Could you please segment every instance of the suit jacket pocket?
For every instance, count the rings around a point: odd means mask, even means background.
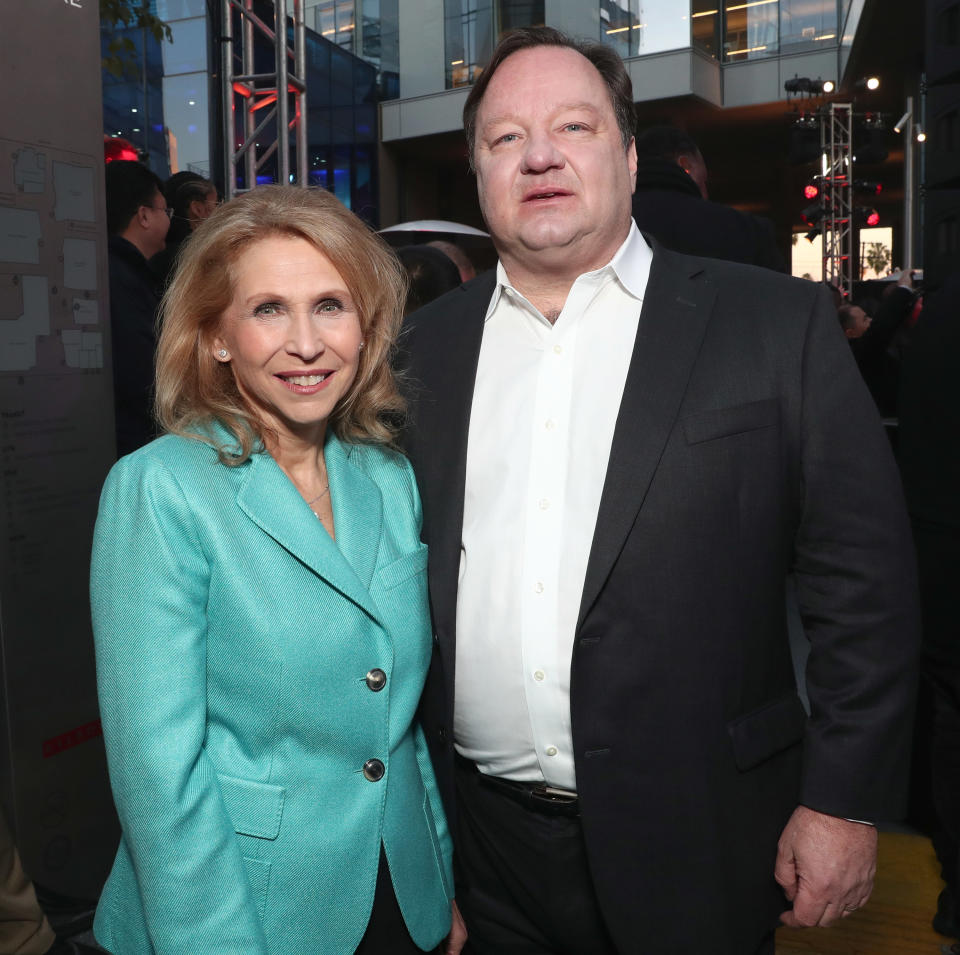
[[[807,718],[802,702],[795,692],[791,692],[733,720],[726,725],[732,740],[735,761],[739,770],[746,771],[755,767],[765,760],[799,742],[804,734]]]
[[[689,414],[683,420],[684,434],[689,445],[778,425],[780,414],[780,404],[778,398],[771,398],[736,406]]]
[[[416,551],[405,554],[380,568],[378,575],[381,585],[386,589],[392,589],[407,580],[426,570],[427,566],[427,545],[421,545]]]
[[[274,841],[278,837],[285,798],[285,789],[279,786],[218,774],[220,786],[226,808],[236,832],[241,834]]]

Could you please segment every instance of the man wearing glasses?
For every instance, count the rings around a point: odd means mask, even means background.
[[[156,344],[155,321],[160,299],[159,279],[146,261],[163,250],[170,225],[171,210],[164,199],[161,180],[145,166],[136,161],[114,161],[106,165],[106,200],[109,243],[110,303],[117,445],[118,456],[129,453],[156,437],[152,415],[154,354]]]

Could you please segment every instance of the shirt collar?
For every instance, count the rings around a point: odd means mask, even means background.
[[[614,276],[629,295],[642,302],[652,259],[652,250],[640,232],[635,222],[631,219],[630,229],[626,238],[607,265],[578,277],[578,281],[585,276],[600,278]],[[522,299],[522,294],[511,285],[502,263],[498,261],[496,269],[496,284],[485,315],[485,321],[491,318],[505,290]]]

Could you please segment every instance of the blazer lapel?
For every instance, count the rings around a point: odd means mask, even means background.
[[[376,606],[367,588],[371,578],[380,536],[380,494],[368,478],[348,463],[342,447],[332,438],[325,449],[332,496],[337,543],[332,540],[294,486],[270,455],[265,452],[251,455],[248,473],[239,490],[237,500],[241,510],[266,533],[343,595],[375,619],[380,619]],[[365,548],[361,546],[364,530],[376,529]]]
[[[379,487],[359,468],[350,461],[351,449],[332,436],[326,442],[325,461],[331,490],[337,548],[346,559],[366,590],[370,588],[376,566],[382,532],[383,500]]]
[[[618,416],[585,581],[577,626],[578,630],[597,597],[622,548],[638,514],[681,405],[713,305],[716,289],[706,281],[693,281],[702,269],[652,243],[654,256],[640,317],[638,332]]]

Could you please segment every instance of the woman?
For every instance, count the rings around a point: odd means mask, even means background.
[[[266,186],[223,206],[198,229],[165,298],[157,377],[157,415],[168,434],[117,463],[107,479],[96,528],[92,572],[92,601],[102,719],[112,785],[124,834],[96,915],[96,938],[115,955],[150,953],[391,953],[430,951],[450,932],[444,952],[459,952],[465,936],[452,897],[449,838],[423,737],[413,720],[431,651],[419,502],[409,464],[388,446],[400,400],[388,363],[403,301],[403,281],[393,255],[365,226],[325,191]]]

